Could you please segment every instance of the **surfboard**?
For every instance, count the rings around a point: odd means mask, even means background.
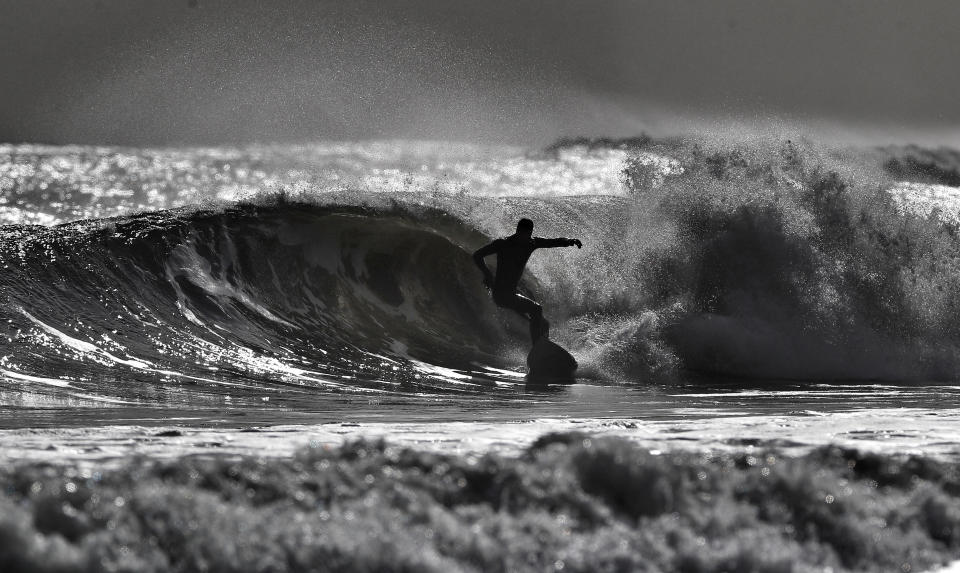
[[[574,378],[578,365],[573,356],[563,348],[550,340],[546,336],[542,336],[534,344],[527,357],[528,372],[527,379],[538,383],[571,383]]]

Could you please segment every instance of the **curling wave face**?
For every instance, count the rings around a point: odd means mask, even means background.
[[[235,397],[246,387],[280,384],[308,388],[375,390],[453,385],[477,365],[504,366],[501,347],[513,334],[501,324],[460,241],[477,241],[476,232],[441,214],[378,211],[347,208],[246,206],[219,211],[174,211],[55,227],[6,227],[2,250],[7,350],[2,366],[5,377],[75,390],[79,398],[107,400],[146,397],[174,384],[191,383]]]

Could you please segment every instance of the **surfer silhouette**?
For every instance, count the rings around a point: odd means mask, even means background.
[[[529,257],[537,248],[551,248],[576,246],[581,249],[582,245],[579,239],[557,238],[550,239],[532,236],[533,228],[533,221],[523,217],[517,224],[516,232],[510,236],[498,239],[479,249],[473,255],[473,260],[483,273],[483,283],[492,290],[494,302],[500,307],[514,310],[530,321],[530,332],[532,341],[536,342],[540,337],[549,335],[549,323],[544,319],[541,305],[517,292],[517,287]],[[493,254],[497,254],[497,270],[494,276],[483,259]]]

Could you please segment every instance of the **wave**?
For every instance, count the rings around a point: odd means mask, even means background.
[[[644,136],[625,140],[572,138],[525,158],[493,156],[480,162],[445,157],[434,164],[415,153],[410,166],[399,142],[375,170],[390,189],[297,184],[249,201],[84,221],[52,227],[3,226],[2,271],[9,350],[0,367],[17,375],[63,380],[82,388],[115,376],[114,367],[136,380],[220,385],[274,383],[341,388],[457,387],[458,377],[501,368],[520,370],[524,348],[523,325],[508,312],[495,309],[480,285],[468,253],[495,236],[509,234],[520,216],[534,219],[538,234],[581,237],[583,251],[547,250],[530,259],[528,285],[554,325],[553,334],[588,370],[616,380],[670,381],[687,374],[761,379],[927,381],[955,379],[960,360],[960,242],[956,220],[944,216],[952,193],[928,193],[944,207],[916,209],[915,190],[925,176],[948,183],[953,163],[949,150],[827,148],[807,141],[659,139]],[[302,173],[317,150],[291,149],[178,152],[176,180],[190,181],[195,172],[215,181],[219,172],[202,162],[227,157],[257,181],[270,181],[272,160],[283,173]],[[903,170],[933,153],[936,173]],[[353,174],[365,172],[361,153],[348,163]],[[469,178],[471,188],[460,188],[447,176]],[[339,156],[323,147],[325,169]],[[338,173],[324,171],[321,181],[336,180]],[[117,385],[111,398],[130,396]],[[511,191],[534,181],[533,190]]]
[[[391,446],[382,442],[352,442],[339,447],[306,448],[290,459],[182,457],[169,461],[126,460],[117,467],[24,464],[0,469],[0,566],[7,570],[65,571],[111,569],[162,571],[202,570],[213,564],[222,571],[243,571],[252,567],[280,571],[546,571],[778,571],[801,570],[867,571],[921,571],[957,558],[960,542],[957,463],[914,457],[893,457],[828,447],[794,458],[766,448],[735,455],[648,451],[624,440],[576,434],[555,434],[542,437],[520,457],[442,455]]]
[[[944,147],[932,149],[911,145],[899,147],[886,147],[883,151],[890,156],[884,161],[884,169],[899,180],[944,185],[954,187],[960,186],[960,151]]]
[[[12,332],[3,365],[5,371],[74,381],[78,389],[98,380],[120,378],[157,382],[171,378],[217,384],[285,382],[302,386],[387,388],[429,379],[439,371],[444,379],[470,378],[441,368],[467,370],[511,365],[513,358],[504,358],[504,345],[521,337],[521,327],[498,313],[482,286],[465,245],[481,243],[482,235],[454,218],[431,210],[335,208],[301,205],[258,206],[246,205],[220,210],[180,210],[52,227],[3,227],[2,257],[3,316]],[[116,388],[118,396],[136,395],[127,388]]]

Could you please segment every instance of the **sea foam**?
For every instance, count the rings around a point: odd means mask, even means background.
[[[110,470],[95,464],[11,467],[0,472],[0,567],[5,571],[544,571],[918,571],[956,559],[960,547],[960,476],[956,464],[911,457],[891,457],[826,446],[802,457],[787,457],[761,447],[748,454],[722,455],[658,452],[617,439],[570,433],[545,435],[519,456],[435,454],[368,441],[351,442],[337,448],[308,448],[287,459],[183,457],[169,462],[136,458]]]

